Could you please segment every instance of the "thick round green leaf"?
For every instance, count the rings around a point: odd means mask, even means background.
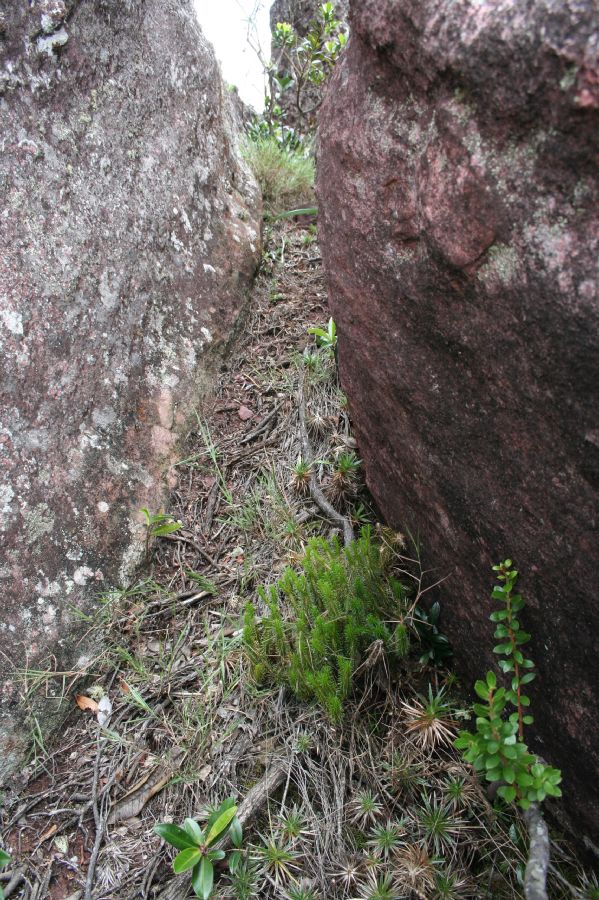
[[[192,868],[202,859],[201,851],[197,847],[193,847],[181,851],[175,858],[173,862],[173,869],[176,874],[179,874]]]
[[[480,698],[485,700],[488,698],[489,690],[486,683],[480,680],[475,683],[474,688],[475,692]]]
[[[516,797],[516,789],[512,786],[504,785],[498,789],[497,793],[501,797],[508,802],[513,802]]]
[[[176,825],[169,823],[159,823],[154,826],[153,831],[177,849],[182,850],[196,846],[196,843],[185,830]]]
[[[229,832],[233,846],[237,848],[240,848],[242,844],[242,828],[241,824],[237,816],[232,820],[230,827]]]
[[[5,851],[0,849],[0,868],[6,866],[11,860],[11,856]]]

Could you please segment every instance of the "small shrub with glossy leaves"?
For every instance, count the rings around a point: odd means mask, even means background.
[[[533,723],[533,717],[528,710],[531,701],[522,689],[536,677],[532,660],[524,656],[523,648],[532,638],[522,627],[518,618],[525,605],[521,594],[515,591],[519,571],[512,568],[512,561],[508,559],[493,568],[500,583],[493,588],[492,596],[502,606],[489,616],[496,625],[495,637],[499,642],[493,649],[500,658],[499,667],[508,680],[508,687],[500,686],[495,673],[489,670],[485,679],[475,682],[475,691],[482,702],[472,706],[476,717],[476,733],[462,731],[455,743],[456,747],[464,751],[464,757],[491,783],[499,782],[498,795],[508,802],[516,802],[524,811],[534,802],[540,803],[547,797],[561,797],[561,772],[557,769],[540,762],[529,750],[524,740],[524,726]]]
[[[229,871],[234,874],[241,861],[242,829],[237,814],[237,807],[233,799],[229,798],[210,814],[203,829],[194,819],[187,818],[182,828],[172,823],[162,823],[154,825],[154,831],[166,841],[180,851],[173,861],[173,869],[176,874],[191,870],[192,887],[197,897],[207,900],[212,896],[214,881],[214,865],[226,858],[226,851],[218,846],[228,834],[235,849],[229,853],[228,862]]]

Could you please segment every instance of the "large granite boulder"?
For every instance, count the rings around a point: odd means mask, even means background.
[[[140,539],[135,522],[141,505],[158,510],[164,501],[164,474],[175,453],[178,434],[209,379],[210,368],[231,336],[244,305],[259,253],[259,203],[256,186],[240,160],[226,94],[215,59],[187,0],[38,0],[6,4],[0,22],[0,467],[0,696],[0,775],[14,765],[23,747],[24,733],[18,723],[19,685],[13,671],[50,665],[63,672],[85,667],[85,646],[72,639],[77,609],[88,608],[100,590],[127,580],[139,555]],[[51,681],[49,697],[37,713],[46,718],[57,709]]]
[[[334,78],[320,115],[319,175],[320,233],[329,282],[331,309],[339,327],[340,365],[372,491],[388,519],[420,536],[425,564],[442,577],[443,627],[451,635],[466,685],[492,663],[491,564],[509,555],[516,560],[529,604],[525,617],[540,675],[531,690],[537,720],[531,740],[538,753],[563,769],[565,802],[578,829],[599,844],[599,720],[597,716],[599,601],[596,583],[599,560],[598,512],[599,464],[599,154],[599,43],[597,7],[593,0],[499,0],[355,0],[350,11],[350,46]]]

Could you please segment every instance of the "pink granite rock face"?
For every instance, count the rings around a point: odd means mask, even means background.
[[[212,50],[201,33],[188,0],[38,0],[5,5],[0,25],[0,520],[1,656],[0,775],[13,765],[22,750],[23,732],[18,723],[19,684],[12,672],[52,661],[60,671],[79,667],[86,650],[72,638],[77,609],[89,608],[99,591],[126,581],[139,557],[140,538],[137,514],[142,505],[158,510],[165,500],[165,473],[174,456],[179,432],[209,380],[210,368],[231,336],[244,305],[259,255],[259,203],[256,185],[240,160],[227,97]],[[52,713],[58,704],[50,697],[43,714]]]
[[[451,636],[466,685],[492,663],[491,564],[511,555],[518,562],[528,603],[525,626],[532,632],[531,655],[538,663],[539,679],[531,686],[537,722],[531,739],[536,751],[564,771],[565,805],[578,829],[599,844],[599,721],[597,717],[599,601],[596,586],[599,552],[597,491],[599,487],[599,184],[599,44],[597,8],[593,1],[467,0],[361,0],[352,4],[350,45],[321,110],[318,184],[321,238],[329,280],[331,309],[338,325],[340,365],[372,491],[389,520],[420,535],[425,563],[449,579],[442,585],[443,627]]]

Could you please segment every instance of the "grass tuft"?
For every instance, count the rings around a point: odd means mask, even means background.
[[[281,147],[273,137],[261,137],[256,140],[247,138],[243,144],[242,151],[261,188],[266,212],[276,213],[303,204],[314,203],[314,185],[315,171],[314,160],[302,152]]]

